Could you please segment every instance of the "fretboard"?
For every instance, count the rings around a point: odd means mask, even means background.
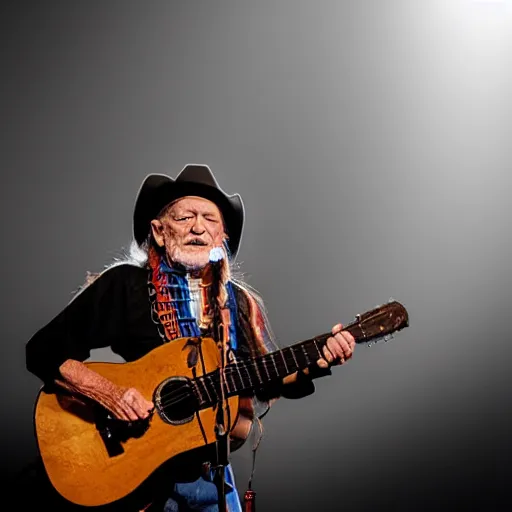
[[[280,381],[287,376],[314,365],[323,355],[323,348],[332,333],[326,333],[277,351],[248,360],[244,360],[227,365],[225,369],[224,396],[233,396],[248,391],[257,392],[276,382]],[[380,306],[362,315],[357,315],[355,321],[343,327],[344,331],[350,332],[356,343],[371,342],[381,338],[387,339],[388,335],[409,325],[408,313],[403,306],[395,301],[391,301],[387,306]],[[218,403],[220,391],[220,374],[218,369],[193,380],[200,407],[205,407]]]
[[[281,381],[285,377],[314,364],[323,356],[322,348],[331,334],[327,333],[291,346],[251,359],[228,364],[225,369],[225,396],[233,396],[249,391],[257,391],[263,389],[273,383]],[[196,390],[203,408],[214,404],[218,401],[220,388],[219,383],[220,377],[218,369],[214,371],[196,379]]]
[[[322,349],[332,333],[325,333],[285,348],[252,359],[239,361],[235,363],[228,364],[225,369],[225,397],[234,396],[248,391],[257,392],[274,383],[280,382],[283,378],[296,372],[307,368],[315,364],[320,358],[324,357]],[[219,369],[195,379],[195,385],[201,408],[211,406],[218,402],[220,390],[220,380]],[[357,343],[374,338],[379,334],[368,335],[363,329],[361,323],[357,320],[343,327],[343,330],[350,332]]]

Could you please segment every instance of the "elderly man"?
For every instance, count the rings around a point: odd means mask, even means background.
[[[84,364],[94,348],[109,347],[126,361],[136,361],[157,347],[181,338],[212,335],[213,312],[217,306],[221,312],[227,347],[227,363],[264,354],[275,349],[262,301],[255,292],[232,274],[232,264],[240,245],[244,221],[243,202],[238,194],[229,195],[222,190],[208,167],[201,165],[187,165],[175,179],[159,174],[150,175],[144,180],[136,199],[133,222],[135,247],[140,257],[113,264],[84,286],[63,311],[33,336],[26,346],[27,369],[48,384],[57,383],[69,391],[97,402],[117,419],[129,422],[147,419],[156,410],[151,396],[145,396],[134,381],[132,387],[121,386]],[[179,511],[218,511],[218,488],[213,481],[215,461],[201,461],[193,478],[173,474],[159,496],[153,496],[152,510]],[[270,389],[260,391],[259,397],[249,397],[254,417],[258,417],[257,405],[278,397],[299,398],[313,392],[312,376],[314,372],[329,372],[330,365],[342,363],[351,357],[355,346],[354,338],[337,324],[323,349],[323,356],[304,372],[297,372]],[[225,466],[225,503],[229,512],[242,511],[231,467]]]

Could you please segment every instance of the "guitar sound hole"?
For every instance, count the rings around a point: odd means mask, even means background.
[[[193,387],[192,382],[187,377],[172,377],[160,384],[156,390],[154,400],[156,410],[163,421],[174,425],[178,425],[186,423],[192,420],[197,409],[198,403]]]

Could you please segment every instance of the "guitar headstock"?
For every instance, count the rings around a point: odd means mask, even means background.
[[[376,307],[376,308],[365,313],[356,315],[356,321],[345,327],[354,337],[357,343],[375,343],[381,340],[387,341],[393,337],[392,334],[409,326],[409,316],[407,311],[403,305],[396,301],[391,300],[387,303]]]

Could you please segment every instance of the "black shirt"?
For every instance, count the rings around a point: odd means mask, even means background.
[[[132,361],[138,359],[157,346],[162,344],[157,328],[151,317],[147,280],[148,274],[146,269],[129,264],[120,264],[106,270],[82,291],[78,293],[62,311],[31,338],[26,346],[26,359],[27,369],[46,383],[59,375],[58,369],[63,362],[68,359],[83,361],[90,357],[91,349],[109,347],[126,361]]]

